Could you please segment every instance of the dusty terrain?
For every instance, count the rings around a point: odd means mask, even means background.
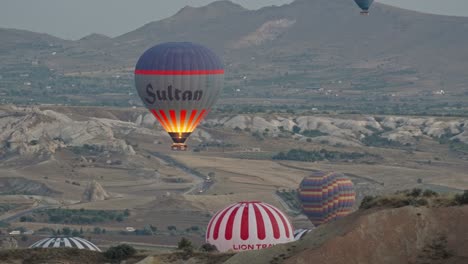
[[[350,115],[345,117],[321,115],[317,116],[269,115],[265,114],[228,116],[212,114],[189,139],[189,152],[171,152],[169,138],[143,109],[129,109],[61,107],[22,108],[4,105],[0,119],[2,127],[2,163],[0,167],[0,202],[18,205],[3,213],[0,218],[10,223],[9,230],[20,227],[36,230],[46,227],[56,230],[65,227],[78,230],[82,229],[101,246],[109,246],[115,241],[126,241],[151,248],[161,245],[173,245],[184,235],[199,245],[203,242],[204,229],[213,213],[229,204],[242,200],[262,200],[288,211],[296,228],[311,226],[305,217],[297,213],[297,208],[290,208],[275,192],[295,190],[302,178],[317,170],[333,170],[345,173],[354,181],[358,194],[358,202],[366,195],[373,195],[417,187],[434,189],[443,192],[455,192],[468,188],[468,180],[465,173],[468,166],[465,149],[455,149],[453,143],[463,147],[467,140],[465,131],[467,120],[462,118],[375,116]],[[52,208],[129,211],[129,216],[120,221],[110,220],[94,224],[59,223],[20,221],[21,216],[45,219],[34,211]],[[330,159],[311,161],[275,160],[272,156],[292,149],[318,151],[324,149],[341,153],[362,153],[363,158]],[[126,227],[145,229],[151,225],[158,230],[154,234],[137,236],[123,232]],[[389,145],[368,145],[367,137],[375,137]],[[95,227],[105,228],[108,232],[104,234],[92,233]],[[176,230],[167,230],[172,225]]]
[[[266,250],[239,254],[228,260],[226,264],[244,263],[248,262],[253,264],[268,263],[334,263],[421,263],[466,263],[468,259],[466,238],[468,234],[467,227],[463,223],[468,215],[468,206],[462,207],[436,208],[418,208],[410,207],[373,211],[363,211],[331,224],[321,227],[310,233],[298,242],[279,246]]]

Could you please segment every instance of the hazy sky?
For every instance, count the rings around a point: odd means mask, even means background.
[[[152,21],[159,20],[172,15],[185,5],[200,6],[213,2],[213,0],[0,0],[0,27],[7,28],[15,28],[47,33],[66,39],[78,39],[91,33],[99,33],[111,36],[116,36],[130,31]],[[376,0],[376,1],[401,7],[431,13],[464,16],[468,16],[468,0]],[[250,9],[257,9],[263,6],[278,5],[292,2],[292,0],[231,0]]]

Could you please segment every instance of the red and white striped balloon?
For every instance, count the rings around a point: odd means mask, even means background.
[[[273,206],[262,202],[253,201],[249,202],[240,202],[229,206],[215,214],[210,221],[206,233],[206,242],[216,246],[220,252],[233,251],[256,250],[267,248],[277,244],[287,243],[294,241],[294,230],[287,216],[278,209]]]

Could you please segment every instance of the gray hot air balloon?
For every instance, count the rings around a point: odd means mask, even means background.
[[[138,60],[135,71],[135,84],[139,95],[145,105],[169,134],[174,142],[172,146],[172,150],[187,150],[185,142],[189,136],[208,113],[216,101],[222,88],[224,77],[224,70],[221,60],[210,50],[200,45],[187,42],[173,42],[157,45],[147,50]]]

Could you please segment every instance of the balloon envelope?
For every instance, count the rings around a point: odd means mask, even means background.
[[[216,246],[220,252],[233,251],[258,250],[270,247],[276,244],[286,243],[294,241],[294,230],[287,216],[278,209],[273,206],[266,203],[253,201],[247,202],[240,202],[229,206],[221,210],[213,216],[208,225],[206,233],[206,242]]]
[[[145,105],[169,134],[176,145],[185,146],[185,141],[207,114],[216,101],[222,88],[224,76],[224,69],[221,61],[216,54],[207,48],[200,45],[188,42],[170,42],[157,45],[145,51],[136,64],[135,73],[135,83],[138,94]]]
[[[309,233],[310,231],[311,233],[312,229],[297,229],[295,230],[294,231],[294,239],[295,241],[299,240]]]
[[[299,198],[302,204],[302,208],[304,213],[315,226],[317,226],[339,218],[345,216],[350,213],[355,201],[355,194],[354,187],[351,181],[342,174],[333,172],[316,172],[312,176],[304,178],[300,184],[299,193]]]
[[[374,0],[355,0],[356,4],[363,10],[361,11],[367,12],[368,12],[368,11]]]

